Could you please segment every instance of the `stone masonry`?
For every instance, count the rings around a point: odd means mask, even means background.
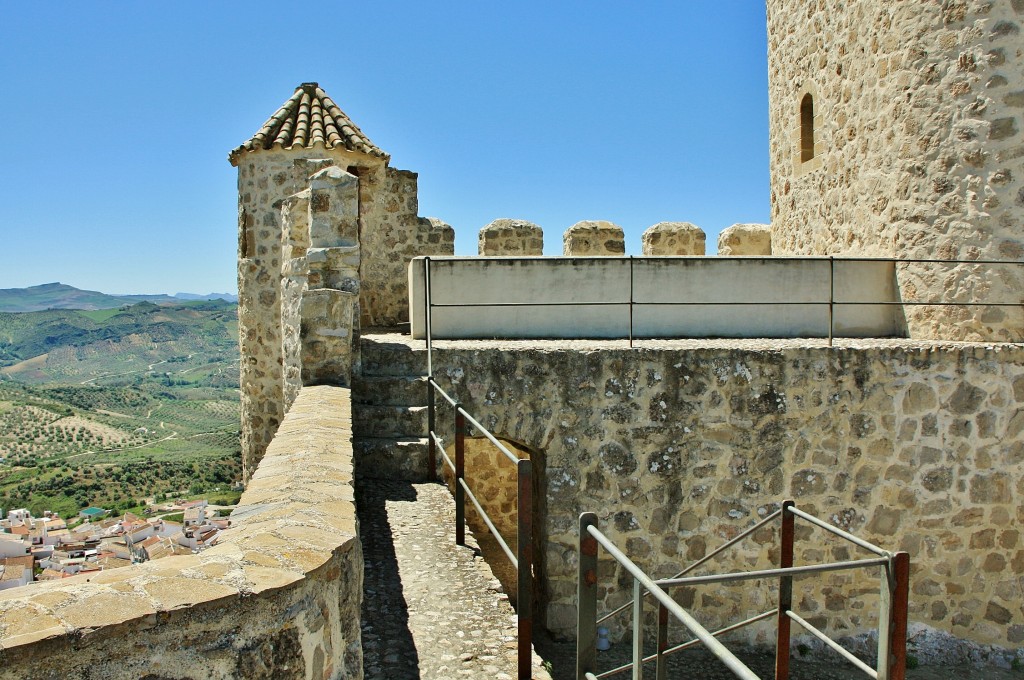
[[[888,549],[909,551],[913,563],[910,619],[966,640],[1012,648],[1024,643],[1024,626],[1013,613],[1021,607],[1017,576],[1024,567],[1024,544],[1018,530],[1024,493],[1024,349],[1017,345],[996,346],[898,341],[857,341],[830,348],[812,341],[640,341],[632,351],[616,341],[436,341],[435,372],[442,386],[497,435],[529,449],[544,484],[545,517],[538,569],[543,573],[546,625],[557,634],[571,635],[575,613],[576,517],[584,509],[599,512],[603,531],[655,577],[670,576],[775,508],[782,498],[794,498],[801,508]],[[872,628],[878,589],[877,580],[838,574],[799,582],[796,607],[813,623],[841,635]],[[770,607],[773,585],[756,588],[712,587],[682,591],[684,606],[693,607],[707,626],[719,626]],[[777,565],[777,531],[765,529],[717,564],[729,570]],[[853,559],[859,552],[801,529],[796,563]],[[603,608],[616,607],[628,595],[620,589],[606,591]],[[602,578],[621,583],[624,575],[608,562]],[[770,624],[749,634],[752,643],[768,640]]]
[[[1021,47],[1024,6],[1019,0],[918,2],[815,0],[768,0],[768,18],[773,252],[784,255],[829,255],[966,260],[1024,260],[1024,51]],[[1024,281],[1024,266],[991,266],[906,264],[897,273],[904,301],[1020,302]],[[1024,312],[1019,307],[908,307],[910,337],[956,337],[973,340],[1024,340]]]
[[[660,222],[646,229],[642,235],[642,256],[705,256],[705,249],[706,235],[702,229],[688,222]]]
[[[718,256],[772,256],[772,241],[771,226],[762,224],[735,224],[721,231],[718,240]]]
[[[540,226],[524,220],[501,218],[493,221],[481,229],[479,233],[478,254],[482,256],[543,256],[543,232]]]
[[[579,221],[566,230],[563,236],[563,252],[565,256],[576,256],[580,257],[595,256],[621,256],[625,254],[624,235],[621,227],[607,221]]]

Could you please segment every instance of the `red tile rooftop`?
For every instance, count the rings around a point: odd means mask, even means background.
[[[241,153],[263,149],[281,149],[322,147],[330,149],[341,148],[387,159],[388,155],[373,143],[315,82],[301,84],[295,92],[263,125],[255,135],[229,154],[230,163],[236,166]]]

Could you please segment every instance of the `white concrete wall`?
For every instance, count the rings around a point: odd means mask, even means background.
[[[902,335],[902,307],[896,306],[847,304],[855,302],[898,302],[892,264],[888,262],[766,257],[725,259],[690,257],[642,258],[583,258],[561,257],[513,258],[429,258],[432,309],[431,325],[434,338],[622,338],[630,335],[630,300],[632,305],[632,332],[634,337],[828,337],[830,294],[834,302],[834,335],[841,337],[882,337]],[[413,338],[425,338],[424,258],[416,258],[410,265],[410,300]]]

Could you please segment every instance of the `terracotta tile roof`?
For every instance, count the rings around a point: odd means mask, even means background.
[[[229,160],[232,165],[237,165],[238,158],[243,152],[264,149],[312,148],[319,145],[325,148],[343,148],[387,159],[389,155],[372,143],[352,121],[316,83],[303,83],[287,101],[269,118],[252,138],[229,153]]]

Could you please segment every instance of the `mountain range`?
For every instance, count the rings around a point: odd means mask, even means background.
[[[0,312],[28,312],[58,309],[96,310],[117,308],[142,302],[150,302],[160,305],[180,304],[184,301],[220,299],[231,302],[237,302],[237,295],[226,293],[212,293],[205,295],[186,293],[178,293],[173,296],[161,294],[153,295],[112,295],[99,292],[80,289],[58,282],[23,288],[0,289]]]

